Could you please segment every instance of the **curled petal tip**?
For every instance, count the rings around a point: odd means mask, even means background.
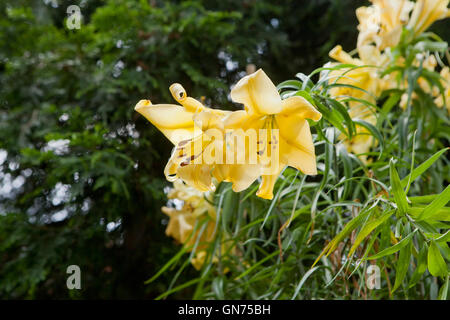
[[[187,96],[186,91],[181,84],[177,83],[173,83],[169,88],[170,91],[173,97],[176,101],[180,103],[186,100]]]
[[[152,104],[150,100],[147,100],[143,99],[145,100],[140,100],[136,105],[134,109],[138,112],[142,109],[146,107],[151,106]]]

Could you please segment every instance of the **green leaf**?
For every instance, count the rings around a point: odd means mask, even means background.
[[[277,90],[280,91],[284,89],[293,89],[300,90],[302,87],[302,82],[301,82],[297,80],[287,80],[277,85]]]
[[[449,229],[446,233],[435,239],[436,242],[450,242],[450,231]]]
[[[392,293],[400,286],[405,278],[410,264],[411,254],[411,249],[412,243],[413,242],[409,241],[407,246],[406,246],[400,250],[399,257],[396,266],[395,270],[396,272],[396,276],[394,286],[391,292]]]
[[[339,159],[343,161],[342,162],[344,167],[344,173],[346,180],[351,179],[353,170],[352,161],[344,145],[338,145],[338,149]],[[349,193],[350,193],[351,185],[352,185],[351,181],[345,181],[344,184],[344,191],[342,197],[342,199],[346,199]]]
[[[441,287],[438,297],[439,300],[447,300],[447,296],[449,287],[449,275],[447,275],[445,283]]]
[[[396,93],[391,94],[384,104],[383,105],[379,116],[377,120],[377,127],[380,127],[386,117],[391,110],[399,101],[401,97],[401,93],[396,92]]]
[[[300,290],[305,282],[311,275],[313,273],[319,268],[319,266],[317,267],[311,268],[311,269],[307,271],[301,279],[295,290],[294,294],[291,299],[292,300],[294,300],[300,291]]]
[[[382,135],[380,131],[373,125],[363,120],[357,119],[353,119],[353,122],[365,128],[377,139],[380,144],[380,151],[378,159],[379,158],[380,159],[383,153],[384,149],[384,140]]]
[[[356,250],[359,245],[374,229],[386,221],[394,212],[394,210],[390,210],[386,212],[381,216],[376,218],[365,225],[358,234],[357,238],[356,238],[354,243],[349,252],[348,256],[351,256],[355,250]]]
[[[341,103],[334,99],[327,98],[326,100],[329,104],[333,106],[333,108],[339,112],[344,119],[345,122],[348,129],[348,135],[350,139],[356,132],[356,129],[354,123],[351,118],[348,112],[346,107]]]
[[[447,265],[444,260],[438,247],[435,242],[436,241],[431,241],[430,247],[428,251],[428,269],[430,273],[434,276],[446,276],[448,273]]]
[[[428,220],[432,222],[437,221],[450,221],[450,207],[444,207],[437,210],[433,213],[433,214],[431,218]],[[415,207],[410,207],[408,210],[408,214],[414,219],[418,222],[417,217],[424,211],[425,207],[423,206],[413,206]]]
[[[322,113],[323,118],[327,120],[329,122],[340,131],[344,134],[348,136],[348,132],[342,124],[344,120],[342,116],[337,110],[331,109],[328,106],[325,99],[318,95],[313,95],[314,103],[315,101],[314,105],[316,105],[318,110]],[[297,93],[297,95],[299,95],[303,96],[303,94]]]
[[[313,267],[319,261],[322,256],[326,254],[328,255],[335,250],[340,242],[351,233],[354,229],[358,227],[364,223],[366,218],[372,213],[378,203],[379,202],[375,202],[371,207],[365,209],[358,215],[345,225],[341,232],[331,241],[325,247],[321,253],[316,259],[312,266]]]
[[[449,149],[448,147],[437,152],[426,161],[421,164],[417,167],[407,176],[403,179],[402,178],[401,184],[402,188],[406,187],[407,183],[408,185],[409,176],[411,176],[411,182],[418,178],[421,174],[425,172],[439,157]]]
[[[420,279],[427,268],[427,257],[428,247],[425,241],[423,243],[419,252],[419,255],[417,261],[417,266],[412,276],[409,284],[409,288],[413,287]]]
[[[390,255],[400,250],[408,244],[411,240],[411,239],[416,232],[418,230],[415,230],[415,231],[409,234],[409,235],[393,246],[385,249],[378,253],[369,257],[368,257],[363,260],[372,260],[381,258],[385,256]]]
[[[398,208],[400,214],[403,215],[407,212],[408,208],[408,204],[407,202],[406,195],[401,184],[399,176],[394,163],[393,159],[391,159],[390,162],[390,181],[393,195]]]
[[[445,190],[428,205],[417,218],[416,220],[425,220],[433,218],[434,215],[450,201],[450,185],[448,185]]]

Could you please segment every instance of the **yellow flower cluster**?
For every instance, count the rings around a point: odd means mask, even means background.
[[[216,211],[213,205],[208,201],[212,201],[210,193],[203,193],[195,189],[184,184],[181,180],[174,181],[174,187],[168,193],[168,198],[178,202],[174,207],[162,207],[162,211],[170,218],[165,232],[167,236],[171,236],[179,243],[184,244],[190,252],[197,241],[196,256],[190,261],[198,271],[202,266],[206,257],[206,252],[205,250],[214,239],[214,231],[216,222]],[[200,234],[200,224],[205,220],[206,226]]]
[[[341,63],[354,65],[358,68],[346,68],[335,70],[326,75],[330,79],[328,83],[335,83],[345,85],[330,88],[330,95],[336,99],[347,98],[357,98],[349,102],[349,114],[354,119],[361,119],[373,125],[376,123],[376,117],[375,110],[365,104],[358,102],[359,98],[374,104],[377,96],[384,90],[395,88],[405,88],[407,84],[397,82],[392,73],[382,78],[378,75],[392,62],[391,49],[398,45],[404,26],[412,31],[415,37],[423,32],[435,21],[450,16],[450,11],[447,7],[450,0],[418,0],[414,2],[406,0],[371,0],[372,6],[357,8],[356,13],[359,22],[358,29],[359,33],[356,48],[359,58],[354,58],[343,50],[341,46],[337,46],[330,51],[330,57]],[[361,160],[366,161],[365,155],[369,150],[373,142],[372,136],[367,134],[367,130],[357,125],[357,134],[350,140],[341,137],[350,152],[361,155]],[[419,78],[418,83],[422,89],[433,95],[436,104],[441,107],[444,105],[444,99],[437,88],[431,89],[425,79]],[[445,89],[445,103],[449,109],[450,89],[449,69],[446,67],[441,70],[442,85]],[[418,55],[416,59],[418,63],[422,62],[424,68],[434,71],[436,61],[433,56],[426,57]],[[401,105],[406,107],[407,97],[406,93],[402,98]],[[400,66],[403,62],[400,58],[395,63]],[[335,65],[337,63],[328,63],[326,67]],[[363,90],[358,90],[354,86]]]
[[[149,100],[141,100],[134,109],[143,115],[165,135],[175,146],[165,169],[166,178],[170,181],[182,180],[199,191],[214,191],[212,180],[231,182],[233,191],[238,192],[245,190],[257,179],[262,179],[256,196],[268,199],[273,199],[273,188],[278,176],[286,166],[291,166],[307,174],[313,175],[317,173],[314,146],[309,125],[306,119],[319,120],[322,116],[307,100],[299,96],[295,96],[282,100],[275,86],[262,69],[242,78],[231,91],[231,97],[233,101],[244,105],[245,109],[233,112],[205,107],[200,101],[188,96],[181,84],[173,84],[170,88],[173,98],[182,105],[162,104],[153,105]]]
[[[186,246],[188,252],[191,252],[197,243],[195,255],[191,260],[191,264],[198,270],[201,269],[207,258],[207,250],[216,238],[217,233],[215,233],[217,213],[213,203],[213,192],[201,192],[194,188],[187,185],[180,180],[176,180],[166,196],[173,202],[170,207],[164,206],[161,210],[169,217],[169,221],[165,231],[166,235],[172,237],[178,242]],[[238,252],[236,247],[232,247],[227,236],[221,244],[222,252],[231,251],[235,256]],[[217,257],[213,255],[212,262],[218,262]]]

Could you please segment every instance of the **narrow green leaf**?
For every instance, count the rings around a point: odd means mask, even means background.
[[[447,299],[448,292],[449,286],[449,275],[447,275],[445,283],[442,285],[437,299],[442,300],[446,301]]]
[[[325,247],[321,253],[316,259],[312,266],[313,267],[319,261],[322,256],[326,254],[328,255],[335,250],[340,242],[346,237],[356,228],[363,224],[365,220],[373,211],[378,202],[375,202],[372,206],[364,210],[357,216],[347,223],[340,233],[331,241]]]
[[[390,181],[393,195],[398,208],[400,214],[403,215],[407,212],[408,208],[408,204],[407,202],[406,195],[401,184],[399,176],[394,163],[393,159],[391,159],[390,162]]]
[[[411,250],[412,242],[410,241],[407,246],[406,246],[400,250],[399,257],[396,266],[396,276],[394,286],[391,292],[392,293],[400,286],[405,278],[410,264],[411,254]]]
[[[450,221],[450,207],[443,207],[433,213],[432,217],[429,218],[429,221],[435,222],[436,221]],[[415,218],[416,222],[420,221],[421,220],[417,220],[418,216],[424,211],[425,207],[423,206],[413,206],[415,207],[411,207],[408,209],[408,213],[414,220]]]
[[[380,131],[373,125],[363,120],[357,119],[353,119],[353,122],[367,129],[378,141],[380,145],[380,152],[379,157],[380,159],[382,155],[384,150],[384,140],[382,135]]]
[[[279,91],[283,89],[293,89],[300,90],[302,87],[302,82],[301,82],[297,80],[287,80],[277,85],[277,90]]]
[[[364,259],[365,260],[372,260],[381,258],[385,256],[390,255],[400,250],[408,244],[411,240],[411,239],[416,232],[417,230],[413,232],[396,244],[394,246],[387,248],[376,254]]]
[[[397,104],[401,97],[401,93],[396,92],[396,93],[391,94],[384,104],[383,105],[379,116],[377,120],[377,127],[380,127],[387,115],[396,104]]]
[[[317,108],[322,114],[323,118],[327,120],[329,122],[340,131],[346,135],[348,135],[348,133],[344,126],[342,124],[344,120],[340,113],[329,108],[326,103],[324,99],[321,96],[317,95],[313,95],[314,101]],[[296,94],[300,95],[299,93]]]
[[[181,250],[164,265],[154,276],[144,282],[146,284],[148,284],[154,281],[155,280],[165,271],[173,264],[178,261],[181,257],[187,250],[187,249],[184,245]]]
[[[409,179],[409,176],[411,176],[411,182],[418,178],[421,174],[427,170],[441,155],[446,152],[449,148],[444,148],[437,152],[426,161],[421,164],[417,167],[407,176],[403,179],[402,178],[401,184],[402,188],[406,187],[407,184]]]
[[[436,277],[439,276],[446,276],[448,273],[447,265],[444,260],[439,249],[434,241],[431,241],[430,247],[428,251],[428,269],[431,274]]]
[[[419,196],[408,197],[411,203],[414,204],[426,204],[431,202],[439,195],[437,194],[431,194],[433,195]],[[402,186],[403,184],[403,179],[402,181]]]
[[[446,233],[439,237],[434,240],[437,242],[450,242],[450,231],[449,229]]]
[[[326,100],[329,104],[333,106],[333,108],[339,112],[344,119],[346,126],[348,129],[348,135],[350,139],[356,132],[356,129],[354,123],[351,118],[345,106],[336,100],[328,98]]]
[[[291,299],[292,300],[294,300],[300,291],[300,290],[305,282],[311,275],[312,274],[319,268],[321,268],[318,266],[313,268],[312,268],[307,271],[301,279],[295,290],[294,294]]]
[[[417,266],[412,276],[409,284],[409,288],[410,288],[416,285],[416,284],[420,279],[427,268],[427,257],[428,247],[426,243],[427,242],[424,242],[421,247],[418,257],[417,262]]]
[[[255,264],[246,270],[237,277],[236,276],[235,280],[238,280],[245,276],[251,272],[256,268],[262,264],[266,261],[274,257],[280,253],[277,251],[276,251],[271,254],[260,260]]]
[[[448,185],[445,190],[428,205],[417,218],[417,220],[425,220],[433,218],[434,215],[450,201],[450,185]]]
[[[358,234],[353,245],[350,250],[348,256],[351,256],[353,253],[364,239],[377,227],[386,221],[394,212],[394,210],[390,210],[386,212],[381,216],[376,218],[365,225]]]
[[[171,294],[188,287],[193,285],[201,281],[201,278],[197,278],[189,281],[174,288],[163,293],[154,299],[156,300],[160,300]]]

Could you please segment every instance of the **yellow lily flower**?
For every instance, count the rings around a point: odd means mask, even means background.
[[[334,87],[330,89],[330,94],[334,97],[347,96],[366,100],[373,103],[375,101],[375,97],[379,92],[380,81],[375,67],[362,67],[351,70],[347,68],[331,71],[329,74],[330,82],[335,82],[339,84],[346,84],[355,86],[365,91],[347,87]],[[353,58],[338,45],[330,51],[329,56],[340,63],[349,64],[353,64],[356,66],[363,66],[368,65],[372,66],[379,65],[380,62],[384,62],[386,58],[373,46],[363,46],[359,48],[359,54],[362,59]],[[360,104],[354,101],[350,103],[350,108]],[[333,67],[337,63],[332,63],[328,65]]]
[[[413,2],[406,0],[371,0],[373,5],[369,7],[361,7],[356,10],[356,14],[359,22],[358,28],[360,32],[358,38],[357,47],[374,42],[381,51],[387,47],[393,47],[399,42],[401,34],[402,28],[409,21],[409,14],[414,6]]]
[[[172,237],[178,242],[188,247],[188,251],[192,251],[194,245],[198,240],[195,256],[190,260],[195,269],[200,270],[205,262],[207,257],[207,250],[210,244],[214,241],[216,234],[214,233],[217,215],[215,208],[212,204],[212,192],[201,192],[194,188],[187,185],[180,180],[176,180],[167,195],[168,199],[178,202],[178,208],[162,207],[162,211],[170,217],[166,230],[166,235]],[[221,246],[222,253],[230,251],[232,255],[236,255],[238,252],[236,247],[232,247],[232,242],[225,240],[229,238],[225,236],[225,239]],[[200,229],[194,234],[192,234],[196,224],[209,216],[206,227],[200,237]],[[216,264],[219,260],[215,255],[211,261]],[[225,268],[224,272],[229,271]]]
[[[253,129],[257,137],[258,147],[257,154],[260,161],[267,164],[269,157],[275,153],[279,155],[278,164],[271,163],[269,167],[262,164],[262,181],[257,196],[267,199],[273,199],[273,187],[278,176],[286,166],[291,166],[307,174],[313,175],[317,174],[314,146],[307,118],[316,121],[320,120],[321,114],[307,101],[303,97],[295,96],[282,100],[275,86],[263,70],[260,69],[254,73],[246,76],[239,81],[231,91],[232,101],[244,104],[245,110],[233,112],[223,120],[226,129],[241,129],[246,131]],[[245,165],[239,173],[247,183],[256,176],[246,173]],[[261,133],[260,129],[266,129],[265,134]],[[256,168],[251,168],[247,171],[254,172]],[[234,184],[239,180],[234,175]]]
[[[214,185],[211,180],[212,163],[205,163],[202,160],[204,150],[214,149],[213,139],[204,133],[205,130],[220,124],[220,118],[230,112],[205,107],[202,103],[192,97],[188,97],[183,87],[176,83],[170,86],[170,90],[175,100],[182,105],[161,104],[153,105],[150,100],[142,100],[135,106],[135,110],[140,113],[163,133],[175,146],[173,153],[166,166],[165,173],[167,180],[174,181],[180,178],[190,185],[202,191],[214,190]],[[208,119],[207,123],[202,120]]]
[[[414,7],[408,26],[410,29],[414,30],[415,34],[417,35],[423,32],[427,29],[436,21],[450,16],[450,12],[448,8],[449,0],[417,0]]]
[[[212,196],[208,193],[203,193],[185,184],[180,180],[174,181],[174,188],[168,194],[168,199],[175,199],[182,202],[182,208],[162,207],[162,211],[170,218],[166,230],[166,235],[172,237],[178,242],[190,247],[188,251],[191,251],[199,236],[200,230],[197,230],[195,234],[192,234],[196,223],[209,216],[206,227],[199,240],[199,245],[196,249],[201,250],[207,247],[207,243],[214,239],[214,234],[216,214],[215,208],[205,199]]]

